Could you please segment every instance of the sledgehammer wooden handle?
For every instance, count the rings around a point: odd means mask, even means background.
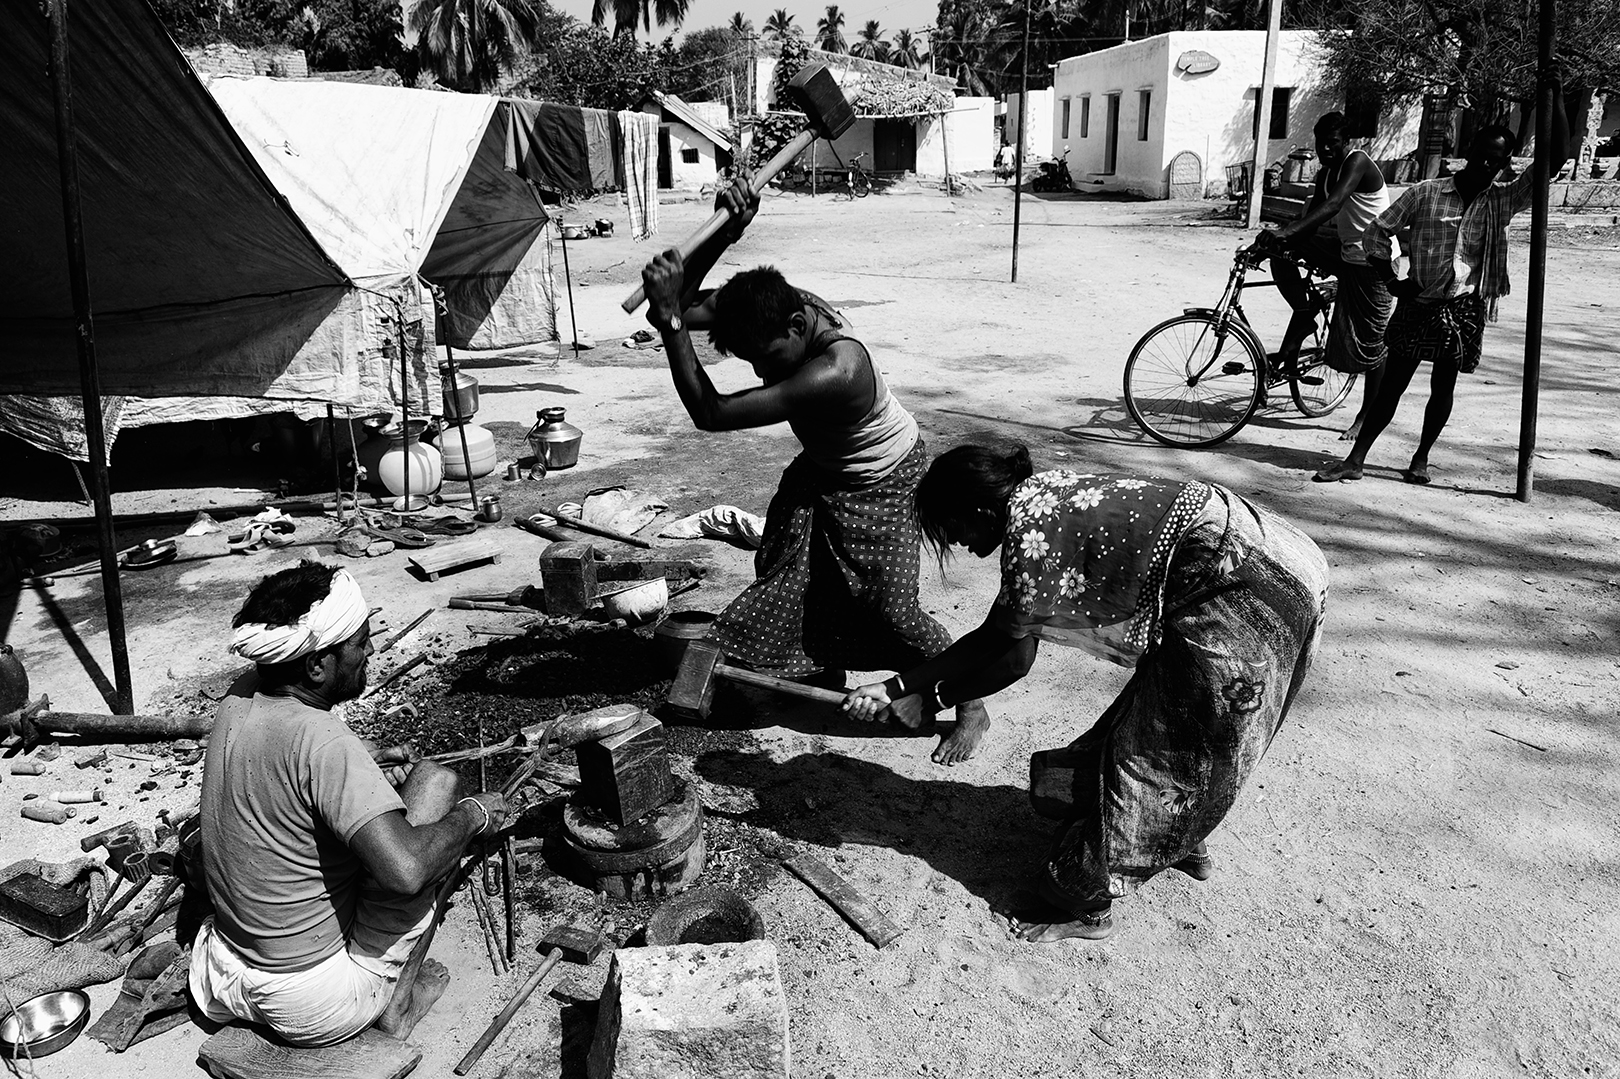
[[[750,189],[755,196],[759,195],[768,183],[814,142],[817,136],[814,130],[806,130],[797,135],[780,149],[762,168],[754,173]],[[731,214],[729,210],[718,210],[699,228],[677,246],[684,260],[688,259],[723,227],[730,220]],[[644,303],[646,298],[643,286],[639,285],[620,306],[627,313],[632,313]]]
[[[841,705],[847,697],[846,693],[804,685],[800,683],[725,664],[716,664],[713,674],[731,681],[744,683],[811,700],[837,705]]]

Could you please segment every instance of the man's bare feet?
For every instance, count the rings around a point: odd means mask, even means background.
[[[932,755],[932,760],[940,765],[951,766],[971,758],[991,724],[991,719],[981,699],[963,702],[956,707],[957,720],[953,731],[942,737],[939,745]]]
[[[1428,485],[1432,479],[1427,460],[1414,457],[1407,469],[1402,472],[1403,479],[1408,483],[1420,485]]]
[[[1050,943],[1065,939],[1103,940],[1113,936],[1118,928],[1109,903],[1096,910],[1076,913],[1045,901],[1036,902],[1013,913],[1009,918],[1009,928],[1016,938],[1034,943]]]
[[[408,1039],[417,1024],[431,1009],[444,992],[450,979],[448,969],[437,960],[423,959],[410,988],[409,1003],[401,1010],[397,1011],[391,1006],[376,1023],[378,1029],[401,1040]]]

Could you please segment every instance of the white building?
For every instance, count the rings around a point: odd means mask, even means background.
[[[869,171],[891,175],[912,174],[921,177],[944,177],[947,159],[951,173],[989,170],[993,165],[996,143],[996,100],[988,97],[957,97],[951,113],[891,116],[859,116],[853,126],[831,145],[820,140],[799,160],[808,166],[813,157],[816,168],[837,168],[839,159],[847,163],[857,154],[866,154],[861,163]],[[848,95],[865,79],[926,82],[949,94],[955,84],[950,78],[845,55],[827,53],[811,49],[805,63],[824,63]],[[777,56],[758,56],[754,81],[757,107],[762,112],[777,106],[770,96]]]
[[[1030,90],[1025,121],[1027,136],[1024,147],[1025,161],[1054,158],[1054,89]],[[1019,93],[1004,94],[1002,133],[1005,145],[1016,148],[1018,138],[1019,114]]]
[[[1227,168],[1252,160],[1266,35],[1263,31],[1189,31],[1173,32],[1062,60],[1054,71],[1054,157],[1066,154],[1076,189],[1125,192],[1158,198],[1224,194]],[[1416,147],[1421,116],[1419,108],[1352,114],[1327,87],[1314,30],[1281,32],[1271,120],[1264,156],[1267,165],[1284,159],[1294,147],[1314,147],[1313,125],[1320,115],[1335,109],[1347,112],[1353,141],[1381,163],[1404,156]]]
[[[642,103],[639,111],[659,116],[658,153],[658,188],[693,191],[717,182],[720,170],[731,166],[733,147],[727,130],[730,125],[729,110],[724,102],[687,102],[676,95],[652,91]]]

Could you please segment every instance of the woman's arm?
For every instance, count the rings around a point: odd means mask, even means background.
[[[1030,670],[1037,652],[1037,640],[1032,637],[1016,637],[999,627],[997,612],[994,608],[983,624],[959,639],[938,656],[883,683],[862,686],[847,697],[842,709],[853,718],[869,721],[899,703],[894,713],[907,724],[915,726],[925,712],[990,695],[1020,680]]]

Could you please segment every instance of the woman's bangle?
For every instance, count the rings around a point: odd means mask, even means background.
[[[942,700],[941,693],[942,680],[933,684],[928,691],[926,700],[932,705],[933,711],[937,713],[945,710],[945,706]]]
[[[472,803],[483,815],[483,824],[475,833],[475,835],[482,835],[493,825],[492,817],[487,808],[478,799],[469,796],[458,800],[457,806],[463,803]]]
[[[882,683],[884,690],[891,702],[908,695],[903,678],[897,674]]]

